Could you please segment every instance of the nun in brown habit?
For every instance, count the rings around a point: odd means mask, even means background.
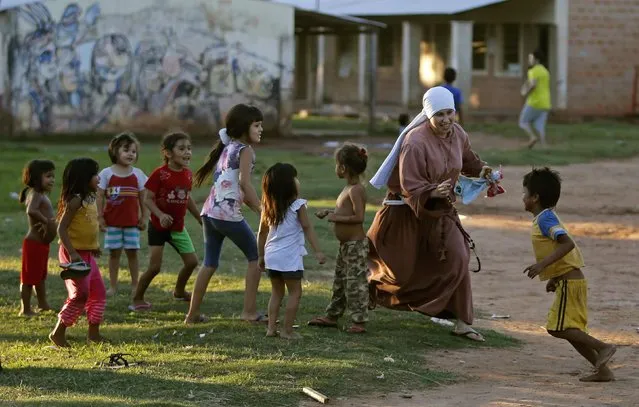
[[[462,227],[454,205],[455,199],[453,188],[460,173],[472,177],[489,177],[492,169],[485,164],[471,148],[468,135],[455,120],[454,100],[451,93],[443,87],[434,87],[426,92],[423,99],[424,109],[400,135],[391,152],[370,182],[377,189],[386,186],[388,190],[383,208],[377,213],[368,232],[370,243],[369,266],[371,272],[369,279],[372,296],[375,303],[392,309],[417,311],[429,316],[456,320],[453,333],[478,341],[484,341],[483,336],[469,326],[473,323],[473,305],[469,264],[469,237]]]

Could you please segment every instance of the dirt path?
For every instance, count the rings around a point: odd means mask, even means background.
[[[591,332],[597,337],[617,344],[619,348],[610,365],[618,380],[607,384],[582,384],[577,378],[590,372],[590,367],[569,345],[546,334],[542,327],[553,296],[544,292],[544,284],[524,277],[521,271],[533,261],[529,236],[530,216],[521,209],[521,178],[528,168],[505,168],[507,195],[492,199],[481,199],[467,207],[460,206],[460,212],[469,216],[463,221],[478,244],[485,270],[472,277],[475,307],[490,314],[509,314],[512,318],[504,320],[476,320],[477,327],[495,329],[523,340],[526,345],[518,349],[472,349],[427,353],[425,362],[435,369],[449,371],[462,375],[462,381],[454,385],[435,388],[429,391],[381,395],[331,401],[333,406],[366,406],[370,407],[403,406],[469,406],[496,407],[533,406],[590,407],[613,406],[639,406],[639,273],[637,258],[639,249],[639,190],[633,186],[639,160],[581,165],[559,168],[565,182],[558,210],[562,219],[569,227],[583,252],[587,266],[584,270],[589,281],[589,316]]]

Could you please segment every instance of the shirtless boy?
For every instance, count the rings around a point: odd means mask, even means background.
[[[21,305],[20,316],[35,316],[30,303],[33,289],[35,288],[39,308],[42,312],[52,310],[47,301],[45,284],[46,278],[50,244],[56,236],[56,226],[54,211],[48,195],[54,186],[55,178],[55,168],[54,163],[48,160],[31,160],[23,170],[23,182],[25,186],[20,195],[20,202],[25,205],[29,225],[29,229],[23,241],[22,250],[21,291]]]
[[[367,276],[367,258],[369,249],[368,242],[363,226],[366,203],[366,191],[361,182],[361,177],[366,169],[368,157],[366,149],[351,143],[346,143],[335,153],[336,167],[336,176],[346,181],[346,185],[337,199],[335,210],[323,209],[314,214],[321,219],[325,218],[330,222],[334,223],[334,233],[340,244],[335,270],[331,301],[326,310],[326,316],[315,317],[307,325],[327,327],[337,327],[337,320],[346,312],[351,321],[350,325],[347,329],[347,333],[366,333],[365,323],[368,319],[368,306],[369,296]]]

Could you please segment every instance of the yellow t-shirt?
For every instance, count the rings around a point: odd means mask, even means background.
[[[79,250],[95,250],[99,248],[99,224],[98,220],[96,200],[93,198],[84,201],[75,214],[68,228],[68,234],[74,249]]]
[[[557,240],[560,235],[570,235],[553,210],[549,209],[545,209],[533,219],[532,231],[531,235],[533,248],[537,263],[550,255],[558,246]],[[582,255],[578,247],[575,244],[575,248],[562,258],[542,271],[539,275],[541,281],[560,276],[570,271],[584,267],[584,263]]]
[[[528,70],[528,80],[536,80],[536,87],[531,91],[527,97],[526,104],[533,108],[541,110],[551,110],[550,83],[550,79],[548,70],[542,64],[537,64]]]

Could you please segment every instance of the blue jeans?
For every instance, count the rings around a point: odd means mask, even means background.
[[[202,216],[204,240],[205,251],[204,260],[204,266],[209,267],[218,268],[223,242],[226,236],[242,251],[249,262],[258,261],[257,241],[255,235],[246,221],[244,220],[238,222],[215,219],[207,216]]]
[[[545,127],[549,112],[548,110],[542,110],[533,108],[526,104],[523,108],[520,114],[519,121],[519,126],[526,131],[529,132],[531,131],[531,125],[536,130],[539,135],[541,139],[542,143],[545,143]]]

